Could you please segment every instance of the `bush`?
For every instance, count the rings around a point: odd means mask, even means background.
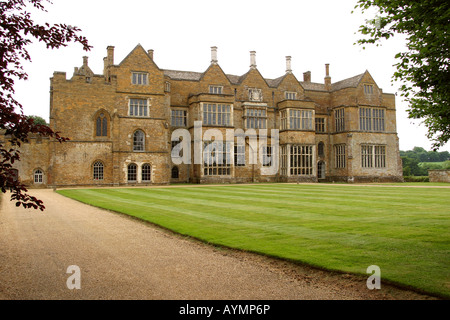
[[[429,177],[427,176],[405,176],[404,178],[404,182],[429,182]]]

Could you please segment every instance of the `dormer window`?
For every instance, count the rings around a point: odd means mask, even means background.
[[[140,72],[133,72],[132,75],[132,84],[137,85],[147,85],[148,83],[148,73]]]
[[[209,93],[212,94],[222,94],[223,90],[223,87],[221,86],[215,86],[211,85],[210,87],[209,85]]]
[[[259,102],[263,100],[262,94],[262,90],[261,89],[251,88],[249,90],[248,88],[249,96],[249,100],[255,102]]]

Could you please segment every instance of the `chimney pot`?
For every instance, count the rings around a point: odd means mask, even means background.
[[[114,65],[114,46],[108,46],[107,49],[107,54],[108,64],[110,65]]]
[[[308,72],[303,73],[303,76],[304,82],[311,82],[311,71],[306,71]]]
[[[292,73],[291,62],[291,56],[286,56],[286,73]]]
[[[212,64],[216,64],[218,63],[217,52],[217,48],[218,47],[214,46],[212,47],[211,48],[211,62]]]
[[[331,90],[331,79],[329,71],[329,64],[325,64],[326,68],[325,85],[326,90]]]
[[[250,51],[250,68],[252,69],[256,69],[256,51]]]

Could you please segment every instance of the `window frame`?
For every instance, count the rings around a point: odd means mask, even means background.
[[[244,145],[240,145],[235,143],[234,146],[234,166],[237,167],[244,167],[246,164],[245,158],[246,154],[245,150],[246,148],[244,143]]]
[[[374,92],[374,85],[372,84],[365,84],[363,85],[364,89],[364,94],[368,95],[372,95]]]
[[[313,129],[314,110],[304,109],[288,109],[288,114],[289,120],[288,122],[289,130],[310,131],[314,130]],[[305,116],[308,115],[310,116]]]
[[[262,157],[262,166],[265,167],[269,167],[273,164],[272,163],[273,157],[272,159],[273,152],[273,148],[272,146],[264,145],[261,147]]]
[[[107,137],[108,135],[108,118],[106,114],[102,111],[97,115],[95,125],[96,127],[95,132],[95,136],[98,137]]]
[[[130,183],[137,182],[138,172],[138,167],[136,163],[129,163],[127,167],[127,182]],[[130,179],[130,177],[134,177],[134,179]],[[133,168],[135,169],[132,169]]]
[[[149,163],[143,163],[141,167],[141,181],[144,182],[151,182],[152,180],[152,165]]]
[[[43,170],[38,168],[33,171],[33,180],[34,184],[43,184],[44,182],[44,174]]]
[[[202,124],[205,126],[209,126],[228,127],[233,126],[233,104],[221,103],[209,103],[205,102],[201,103],[202,109]]]
[[[145,133],[143,130],[139,129],[133,132],[133,137],[132,135],[133,140],[133,144],[132,149],[133,147],[133,152],[145,152]],[[137,134],[141,135],[142,138],[139,142],[137,138]]]
[[[150,104],[149,99],[135,98],[129,98],[128,103],[128,116],[133,117],[141,118],[150,117]],[[142,105],[141,102],[145,102]]]
[[[267,109],[265,108],[251,107],[246,107],[245,109],[244,120],[245,128],[248,129],[267,129]]]
[[[171,109],[171,126],[174,127],[186,127],[187,125],[187,110],[179,109]]]
[[[231,176],[232,172],[231,167],[232,162],[231,159],[232,152],[231,151],[231,145],[225,142],[226,143],[222,143],[222,150],[217,150],[217,147],[213,146],[214,150],[214,154],[212,154],[210,158],[206,159],[204,157],[202,164],[202,176]],[[203,154],[205,157],[205,151],[208,146],[217,142],[211,141],[203,141]],[[221,161],[218,160],[221,158]]]
[[[377,169],[386,168],[386,145],[365,144],[361,144],[361,167],[365,169],[371,169],[373,168]]]
[[[131,83],[132,85],[145,86],[149,85],[149,73],[147,72],[136,71],[132,71],[131,74]]]
[[[326,133],[326,125],[325,127],[326,122],[324,117],[317,117],[316,115],[315,120],[315,132],[318,133]]]
[[[291,91],[285,91],[285,100],[297,100],[297,92]]]
[[[216,94],[220,95],[223,94],[223,86],[217,85],[209,85],[209,93],[212,94]]]
[[[359,130],[365,132],[386,132],[386,113],[385,108],[375,107],[359,106]]]
[[[94,181],[103,181],[104,179],[104,165],[102,161],[97,160],[97,161],[94,162],[92,167],[93,169],[93,176],[92,176]]]
[[[344,132],[346,128],[345,127],[345,108],[338,108],[334,110],[335,124],[335,131],[338,132]]]
[[[338,169],[342,169],[346,168],[346,144],[336,144],[334,145],[335,161],[335,168]]]
[[[290,176],[309,176],[313,175],[314,171],[314,145],[306,145],[294,144],[290,145],[289,162],[289,170]]]
[[[281,175],[283,176],[287,176],[289,172],[289,168],[288,145],[282,145],[280,148],[280,154],[281,152],[280,161]]]

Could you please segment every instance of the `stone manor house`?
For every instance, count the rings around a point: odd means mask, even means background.
[[[159,69],[153,58],[153,50],[147,51],[138,44],[119,64],[114,59],[114,47],[108,46],[102,74],[95,74],[88,65],[88,58],[84,56],[82,66],[75,69],[69,80],[64,72],[54,72],[50,85],[50,127],[71,140],[64,143],[34,135],[21,147],[22,157],[16,166],[19,179],[30,187],[103,186],[165,184],[179,182],[203,183],[216,182],[230,183],[276,181],[285,182],[343,181],[347,182],[402,181],[402,170],[396,126],[395,96],[380,89],[368,71],[348,79],[332,83],[329,70],[329,64],[325,65],[325,77],[322,83],[311,82],[311,72],[304,72],[301,81],[291,71],[291,57],[286,57],[286,72],[277,79],[265,79],[257,69],[255,51],[250,51],[250,69],[243,75],[227,75],[218,64],[216,47],[211,47],[211,63],[205,72],[193,72]],[[278,169],[270,175],[261,174],[263,167],[272,164],[268,162],[249,163],[249,152],[256,147],[250,143],[250,133],[245,136],[245,143],[215,151],[213,158],[223,160],[198,163],[180,163],[171,157],[171,150],[179,143],[171,141],[172,131],[182,128],[191,133],[190,145],[194,145],[194,123],[201,123],[201,134],[212,128],[217,129],[226,137],[226,129],[240,129],[258,134],[262,129],[267,129],[268,139],[267,144],[257,146],[266,159],[273,159],[271,129],[279,129]],[[211,142],[203,141],[205,147]]]

